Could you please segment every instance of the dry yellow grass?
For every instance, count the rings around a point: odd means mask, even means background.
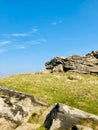
[[[30,94],[35,96],[35,98],[41,101],[45,102],[50,105],[54,103],[59,102],[75,107],[88,112],[98,115],[98,76],[93,75],[89,75],[74,73],[51,73],[49,74],[26,74],[14,75],[9,77],[3,78],[0,79],[0,85],[5,86],[16,89],[23,92]]]

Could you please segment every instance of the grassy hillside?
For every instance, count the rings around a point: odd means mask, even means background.
[[[0,85],[2,86],[6,86],[11,88],[15,88],[17,90],[30,94],[35,96],[35,98],[46,103],[50,105],[57,102],[60,102],[86,111],[98,115],[98,76],[93,75],[89,75],[73,73],[51,73],[49,74],[26,74],[14,75],[9,77],[3,78],[0,79]]]

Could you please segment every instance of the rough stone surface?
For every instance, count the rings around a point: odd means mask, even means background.
[[[61,71],[65,72],[69,71],[70,72],[75,72],[89,74],[98,74],[98,51],[91,51],[93,52],[86,54],[88,55],[83,56],[73,55],[66,58],[62,57],[56,57],[53,59],[45,63],[46,69],[51,71],[52,72],[63,72]]]
[[[0,118],[0,130],[13,130],[18,126],[14,123],[9,121],[4,118]]]
[[[92,56],[98,59],[98,51],[92,51],[92,52],[87,54],[86,56]]]
[[[40,127],[40,124],[36,124],[27,123],[23,124],[15,129],[16,130],[35,130]]]
[[[21,93],[15,90],[9,89],[5,87],[0,87],[0,130],[37,130],[40,126],[44,125],[46,129],[47,130],[93,130],[92,125],[91,126],[84,126],[86,125],[82,123],[85,121],[89,122],[90,120],[91,124],[98,124],[98,116],[93,115],[72,107],[62,104],[58,103],[53,105],[50,107],[44,112],[41,110],[45,109],[47,108],[46,105],[35,100],[33,96],[25,94],[26,93]],[[41,114],[43,115],[40,116],[39,114],[37,121],[38,122],[31,123],[29,119],[31,118],[34,113],[40,113],[40,111],[42,111]],[[98,125],[96,125],[94,130],[98,130]],[[38,123],[39,124],[34,124],[34,123]],[[33,117],[32,119],[34,119]],[[39,122],[38,120],[39,118]],[[42,113],[43,112],[43,114]]]
[[[73,127],[73,130],[76,130],[74,129],[79,130],[94,130],[92,128],[85,126],[81,125],[77,125]]]
[[[62,64],[60,64],[58,65],[53,68],[53,72],[62,72],[63,71],[63,67]]]
[[[4,127],[8,127],[3,130],[9,129],[7,128],[10,127],[9,130],[16,127],[17,126],[28,121],[28,120],[32,114],[33,113],[40,110],[43,105],[43,104],[40,103],[35,100],[34,97],[23,93],[21,93],[15,90],[9,89],[4,87],[0,87],[0,122],[2,125],[2,130],[3,128]],[[8,125],[5,126],[5,124],[10,124]],[[11,124],[13,124],[13,125],[9,125]],[[1,129],[1,124],[0,127]],[[3,120],[5,121],[2,121]]]
[[[88,120],[92,121],[94,123],[98,123],[98,116],[96,116],[92,114],[87,113],[78,109],[73,108],[63,104],[56,104],[52,106],[51,106],[42,116],[40,119],[41,122],[42,120],[47,130],[60,130],[58,129],[63,130],[82,130],[83,127],[83,130],[85,130],[85,128],[89,128],[86,130],[92,130],[92,128],[88,127],[84,126],[86,127],[84,127],[78,124],[81,124],[81,122]],[[77,129],[74,128],[76,127]]]

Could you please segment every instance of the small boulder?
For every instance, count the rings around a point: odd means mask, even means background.
[[[2,130],[4,126],[4,130],[8,129],[9,127],[9,130],[16,127],[17,126],[23,124],[21,123],[26,123],[29,119],[31,117],[32,113],[39,111],[41,108],[45,107],[45,105],[35,100],[35,98],[33,96],[25,94],[26,93],[19,92],[15,90],[10,89],[5,87],[1,87],[0,85],[0,123],[1,121],[0,129],[2,126]]]
[[[40,118],[39,121],[44,124],[45,128],[47,129],[45,130],[60,130],[58,129],[65,130],[82,130],[83,127],[83,130],[86,130],[85,128],[88,128],[87,130],[93,130],[87,126],[87,127],[86,126],[84,127],[80,125],[83,121],[89,121],[87,120],[94,122],[94,123],[98,123],[98,116],[85,112],[75,108],[73,108],[69,106],[63,104],[57,103],[59,104],[56,104],[47,109]],[[75,129],[76,126],[77,129]],[[75,127],[73,127],[74,125]]]
[[[63,68],[62,64],[60,64],[58,65],[53,68],[53,72],[63,72]]]

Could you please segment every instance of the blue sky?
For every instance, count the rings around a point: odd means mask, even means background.
[[[98,50],[98,0],[0,0],[0,77],[20,73],[26,73],[33,72],[44,69],[44,63],[54,57],[59,56],[64,56],[66,57],[73,54],[84,55],[89,52],[93,50]]]

